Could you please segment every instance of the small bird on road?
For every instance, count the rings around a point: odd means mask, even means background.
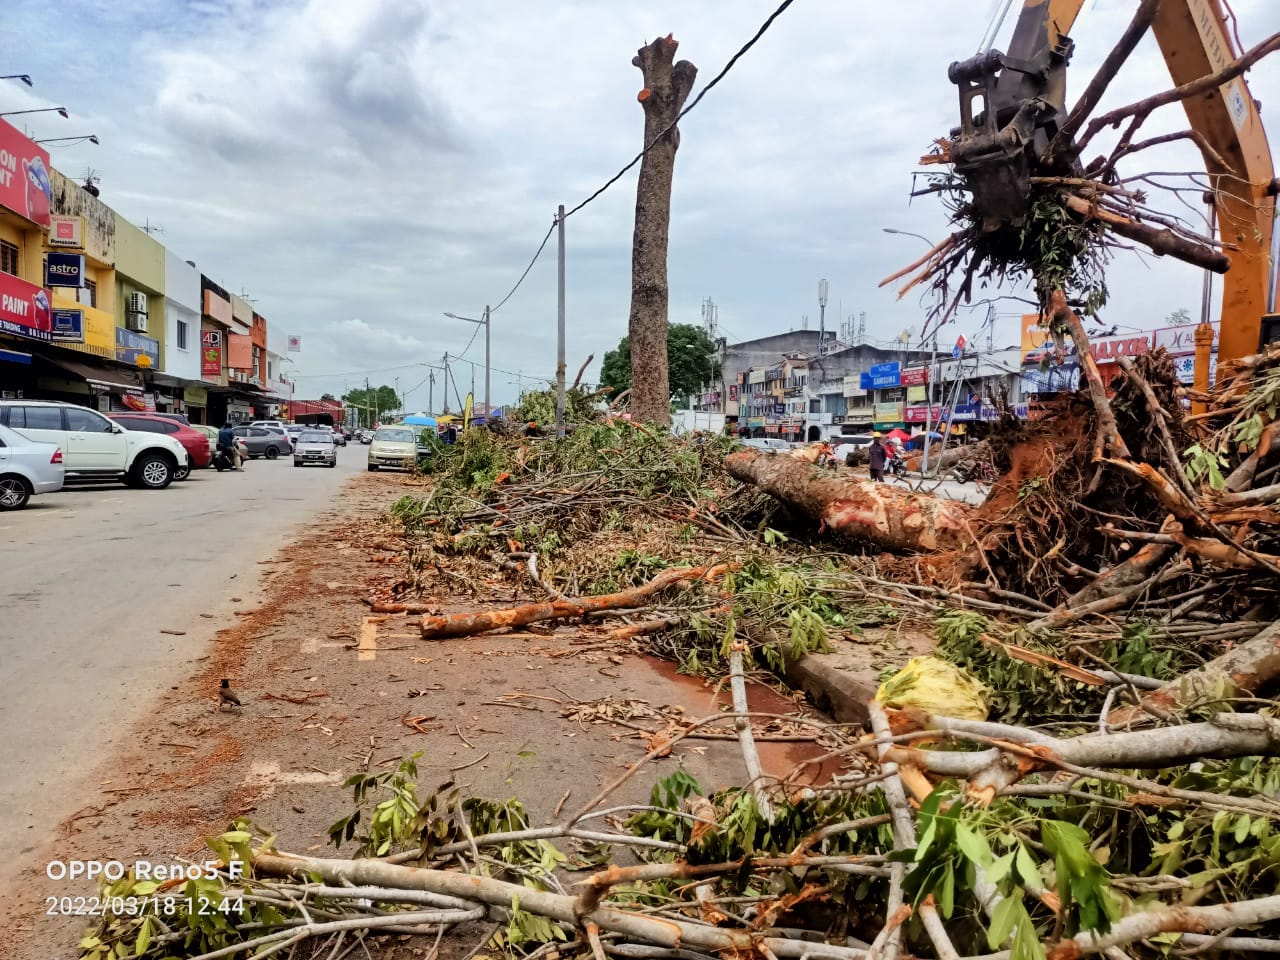
[[[228,679],[222,679],[219,691],[219,710],[230,706],[241,707],[241,702],[234,690],[230,688]]]

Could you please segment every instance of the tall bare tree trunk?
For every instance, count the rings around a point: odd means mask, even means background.
[[[642,159],[638,182],[633,246],[632,293],[629,326],[632,372],[631,411],[636,419],[664,426],[670,423],[670,395],[667,352],[668,304],[667,255],[674,159],[679,143],[679,131],[673,127]],[[670,34],[639,49],[632,62],[642,70],[645,85],[638,97],[645,114],[644,140],[646,147],[671,126],[691,91],[698,69],[688,61],[673,62],[678,44]]]

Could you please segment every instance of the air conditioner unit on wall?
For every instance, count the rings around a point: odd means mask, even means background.
[[[140,314],[144,316],[147,314],[147,295],[136,291],[129,294],[127,305],[127,312],[131,314]]]
[[[147,317],[145,313],[137,313],[129,312],[126,317],[126,328],[134,332],[147,333]]]

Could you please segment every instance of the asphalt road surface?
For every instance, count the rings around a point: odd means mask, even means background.
[[[0,881],[6,881],[52,833],[62,819],[85,805],[78,784],[149,709],[155,695],[187,675],[217,630],[235,622],[234,610],[252,607],[258,596],[258,566],[331,500],[353,473],[365,470],[368,447],[353,443],[338,450],[338,468],[293,468],[291,458],[250,460],[241,474],[202,470],[162,491],[135,490],[119,485],[78,488],[33,498],[28,509],[0,515],[0,819]]]

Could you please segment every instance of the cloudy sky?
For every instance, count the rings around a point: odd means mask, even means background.
[[[411,408],[425,407],[427,366],[447,353],[483,363],[483,336],[443,311],[475,316],[510,290],[550,225],[558,202],[572,207],[614,174],[642,145],[641,77],[630,61],[639,45],[672,31],[707,82],[777,5],[775,0],[652,0],[636,6],[609,0],[68,0],[3,0],[4,73],[30,73],[36,87],[0,82],[0,110],[65,103],[73,118],[27,117],[28,132],[39,137],[97,133],[102,144],[52,148],[53,163],[72,177],[96,171],[104,200],[135,222],[163,226],[162,241],[223,285],[249,294],[274,326],[304,339],[295,367],[300,397],[398,378]],[[975,53],[997,0],[899,0],[893,3],[798,0],[684,122],[676,169],[670,251],[671,321],[698,322],[704,297],[718,304],[721,331],[733,341],[818,323],[817,280],[830,279],[829,327],[865,313],[868,336],[885,340],[920,326],[927,304],[877,288],[878,281],[925,251],[921,239],[882,233],[885,226],[941,239],[948,229],[939,203],[907,197],[920,154],[957,122],[958,106],[946,65]],[[599,361],[626,331],[635,171],[566,223],[569,376],[590,353]],[[518,382],[554,376],[556,276],[554,240],[493,323],[494,402],[513,399]],[[1130,257],[1112,264],[1107,322],[1149,329],[1179,307],[1198,314],[1201,274],[1191,267]],[[1135,0],[1088,0],[1076,28],[1072,92],[1078,91],[1131,17]],[[1148,37],[1109,91],[1104,109],[1162,90],[1169,82],[1155,43]],[[1246,48],[1280,29],[1278,0],[1231,0]],[[1248,82],[1276,131],[1280,122],[1280,55],[1252,70]],[[1170,147],[1141,167],[1180,171],[1198,166],[1196,151]],[[1001,303],[996,345],[1016,341],[1019,306]],[[1153,115],[1145,129],[1150,136],[1186,126],[1179,107]],[[975,333],[987,309],[962,314],[955,331]],[[466,361],[455,368],[465,394],[472,370]],[[996,44],[1007,46],[1012,16]]]

